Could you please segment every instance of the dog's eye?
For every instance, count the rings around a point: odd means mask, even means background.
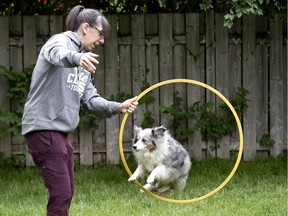
[[[144,142],[147,142],[147,139],[143,138],[142,141],[142,142],[146,143]]]

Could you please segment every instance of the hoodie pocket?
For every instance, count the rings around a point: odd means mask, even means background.
[[[79,122],[79,109],[74,109],[66,105],[64,107],[58,115],[52,121],[52,123],[53,127],[58,129],[62,131],[70,131],[74,130],[77,126]]]

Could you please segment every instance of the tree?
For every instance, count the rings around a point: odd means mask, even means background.
[[[0,15],[12,15],[19,14],[26,15],[43,14],[48,15],[55,14],[60,15],[58,14],[66,15],[72,7],[78,4],[81,4],[85,7],[96,8],[105,13],[169,13],[179,13],[200,12],[204,12],[208,10],[213,10],[216,12],[224,13],[224,26],[231,27],[235,19],[240,18],[244,15],[258,15],[271,16],[276,13],[280,13],[284,19],[287,19],[287,0],[192,0],[122,0],[45,0],[2,0],[0,7]]]
[[[244,15],[248,15],[252,14],[257,15],[263,15],[270,16],[276,13],[280,13],[284,16],[283,17],[287,18],[287,4],[286,0],[244,0],[246,1],[240,0],[227,0],[222,2],[225,6],[226,4],[225,11],[226,13],[224,17],[224,26],[226,26],[229,28],[233,25],[233,21],[238,18],[242,17]],[[217,7],[217,0],[203,0],[200,4],[200,8],[204,11]]]

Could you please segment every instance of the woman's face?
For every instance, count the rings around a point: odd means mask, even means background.
[[[91,26],[87,23],[83,23],[80,27],[77,32],[79,36],[82,43],[83,49],[87,52],[89,52],[93,50],[97,45],[105,43],[104,42],[104,37],[102,25],[100,24],[97,26]]]

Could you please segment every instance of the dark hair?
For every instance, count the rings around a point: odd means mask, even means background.
[[[97,26],[100,22],[102,26],[103,30],[103,34],[107,37],[109,33],[110,29],[110,26],[108,21],[105,16],[101,14],[98,10],[94,9],[88,9],[90,8],[85,9],[82,5],[78,5],[72,8],[72,9],[67,16],[66,21],[66,29],[74,32],[78,30],[78,29],[82,23],[87,23],[92,27]]]

